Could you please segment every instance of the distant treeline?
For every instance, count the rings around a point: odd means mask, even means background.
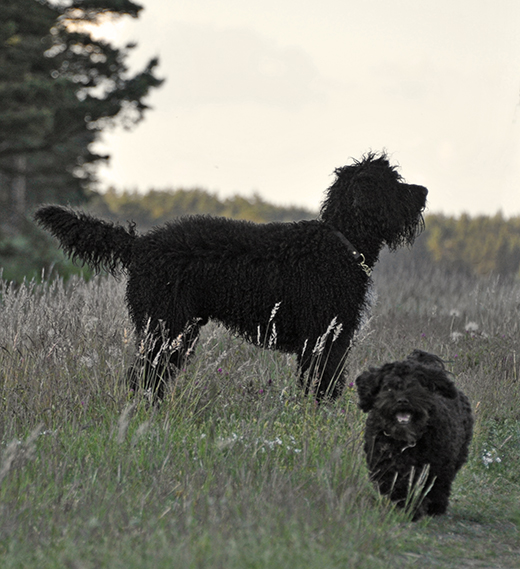
[[[256,222],[283,222],[315,218],[317,214],[304,208],[276,206],[265,201],[257,193],[249,198],[237,195],[230,198],[220,199],[217,195],[201,189],[151,190],[145,194],[126,191],[119,193],[111,189],[105,193],[99,194],[92,199],[88,208],[93,214],[116,220],[132,220],[136,222],[138,228],[145,229],[161,224],[180,216],[203,214],[248,220]]]
[[[415,255],[425,254],[433,263],[437,263],[450,270],[462,271],[469,274],[484,275],[495,274],[505,276],[513,276],[520,277],[520,216],[506,219],[499,213],[493,216],[483,216],[471,217],[465,214],[455,218],[438,214],[426,216],[426,229],[422,240],[419,240],[417,250],[412,250]]]
[[[430,214],[426,216],[426,229],[411,251],[411,255],[417,262],[438,264],[451,271],[462,271],[469,274],[486,275],[493,273],[505,276],[520,276],[520,217],[505,219],[500,213],[493,216],[471,216],[450,217],[440,214]],[[138,227],[145,229],[183,215],[204,214],[251,220],[257,222],[290,221],[315,218],[317,213],[304,208],[276,206],[265,201],[256,194],[250,198],[236,196],[222,200],[216,195],[201,189],[153,190],[145,194],[126,191],[122,193],[111,190],[94,198],[88,208],[95,214],[121,221],[134,220]]]
[[[398,258],[412,262],[419,268],[426,265],[435,265],[447,270],[476,275],[496,274],[506,277],[520,278],[520,217],[506,219],[501,215],[471,217],[467,215],[452,217],[439,214],[430,214],[425,217],[426,229],[410,250],[398,254]],[[250,197],[235,196],[221,200],[217,195],[201,189],[179,189],[175,190],[152,190],[145,194],[135,192],[110,190],[102,194],[94,194],[83,208],[94,215],[122,223],[135,220],[138,230],[144,231],[180,216],[202,214],[221,216],[258,222],[286,222],[316,218],[319,213],[304,208],[276,206],[265,201],[257,195]],[[78,271],[57,249],[55,241],[47,234],[38,230],[28,217],[25,231],[14,237],[0,234],[0,266],[6,279],[19,281],[26,277],[39,277],[43,268],[48,272],[50,268],[65,276]],[[392,270],[392,263],[398,259],[394,256],[390,256],[387,270]],[[89,270],[82,270],[87,277],[91,274]]]

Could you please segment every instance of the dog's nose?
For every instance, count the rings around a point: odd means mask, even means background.
[[[404,405],[404,404],[408,404],[408,399],[404,396],[399,396],[397,399],[397,404]]]
[[[420,185],[416,185],[414,184],[409,186],[418,193],[421,194],[425,200],[428,194],[428,191],[426,187]]]

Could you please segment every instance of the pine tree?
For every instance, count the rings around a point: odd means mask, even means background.
[[[94,39],[92,32],[96,25],[112,18],[124,16],[138,17],[141,7],[130,0],[74,0],[67,5],[46,0],[3,0],[0,4],[0,221],[5,232],[17,231],[28,207],[44,201],[78,203],[86,200],[95,178],[96,166],[108,157],[93,153],[92,146],[104,129],[115,125],[132,126],[141,120],[148,107],[143,101],[150,90],[163,82],[154,75],[158,60],[153,58],[141,72],[131,75],[126,64],[128,55],[134,44],[119,49],[102,39]]]

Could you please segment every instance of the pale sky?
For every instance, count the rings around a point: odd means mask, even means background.
[[[429,212],[457,215],[461,213],[520,215],[520,0],[326,0],[303,2],[296,0],[140,0],[145,8],[138,19],[124,18],[116,28],[117,44],[132,40],[138,43],[131,60],[139,69],[153,56],[161,58],[157,74],[167,80],[147,101],[153,108],[131,133],[119,129],[104,136],[104,148],[112,157],[109,167],[100,170],[103,186],[138,190],[201,187],[224,197],[257,193],[270,203],[304,206],[318,211],[324,190],[332,183],[334,169],[369,151],[386,150],[407,182],[422,184],[429,189]]]

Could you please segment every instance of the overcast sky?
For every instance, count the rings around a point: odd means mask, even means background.
[[[520,215],[520,0],[356,0],[326,0],[303,2],[296,0],[141,0],[145,8],[137,20],[126,18],[115,28],[116,43],[134,40],[138,45],[131,60],[138,69],[156,54],[161,59],[157,74],[167,80],[147,100],[153,108],[132,132],[117,130],[105,136],[105,148],[112,156],[110,166],[101,170],[102,185],[125,189],[204,188],[226,198],[237,193],[250,197],[255,191],[270,203],[301,205],[317,210],[334,169],[369,151],[386,150],[406,180],[429,187],[429,212],[484,214]]]

